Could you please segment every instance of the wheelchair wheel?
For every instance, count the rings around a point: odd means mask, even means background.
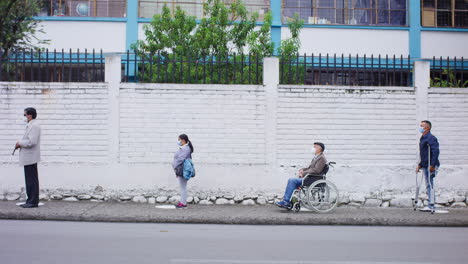
[[[300,203],[296,203],[293,205],[293,209],[295,213],[299,213],[301,208],[301,207]]]
[[[295,209],[295,205],[300,203],[300,191],[296,189],[293,193],[291,197],[290,203],[290,207],[286,208],[289,210],[293,210]]]
[[[339,201],[339,193],[337,188],[332,182],[325,180],[318,180],[311,185],[308,189],[308,205],[309,209],[319,213],[325,213],[329,212],[334,209],[337,205]]]

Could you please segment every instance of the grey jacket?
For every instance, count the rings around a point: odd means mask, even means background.
[[[191,150],[189,146],[187,145],[185,145],[179,149],[174,155],[172,166],[177,177],[178,176],[183,176],[183,166],[185,159],[191,159]]]
[[[28,124],[26,128],[25,133],[23,137],[19,142],[21,147],[19,153],[19,165],[24,166],[34,164],[40,162],[40,143],[41,129],[37,121],[33,119]]]
[[[311,160],[311,164],[307,168],[303,168],[304,174],[304,175],[309,174],[320,174],[323,170],[324,169],[326,164],[327,164],[327,160],[324,154],[322,153],[313,158],[312,162]]]

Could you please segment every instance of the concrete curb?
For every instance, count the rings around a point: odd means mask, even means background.
[[[148,204],[120,203],[97,203],[49,202],[43,207],[31,209],[24,209],[11,202],[0,202],[0,219],[23,220],[77,221],[98,222],[165,223],[221,224],[260,225],[344,225],[367,226],[426,226],[449,227],[468,227],[468,209],[452,209],[449,214],[438,214],[432,215],[428,213],[416,212],[409,208],[362,208],[358,209],[352,208],[339,208],[328,214],[319,214],[311,212],[294,213],[272,206],[204,206],[200,205],[192,206],[188,209],[174,210],[157,209]]]

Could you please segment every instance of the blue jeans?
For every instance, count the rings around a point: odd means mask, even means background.
[[[283,197],[283,201],[290,202],[292,194],[293,194],[294,190],[301,186],[302,184],[302,178],[289,178],[288,181],[284,196]]]
[[[432,209],[434,209],[435,200],[434,183],[434,179],[438,172],[438,167],[436,167],[434,172],[432,173],[427,173],[429,172],[428,168],[423,168],[423,170],[426,186],[426,192],[428,196],[428,203],[429,203],[428,207]]]

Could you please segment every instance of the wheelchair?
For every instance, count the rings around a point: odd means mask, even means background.
[[[293,192],[291,199],[291,205],[288,209],[298,213],[302,207],[304,207],[315,212],[322,213],[326,213],[332,211],[337,205],[339,201],[339,193],[337,187],[331,182],[326,179],[326,175],[331,167],[337,163],[333,162],[329,162],[320,174],[308,174],[303,177],[302,185]]]

